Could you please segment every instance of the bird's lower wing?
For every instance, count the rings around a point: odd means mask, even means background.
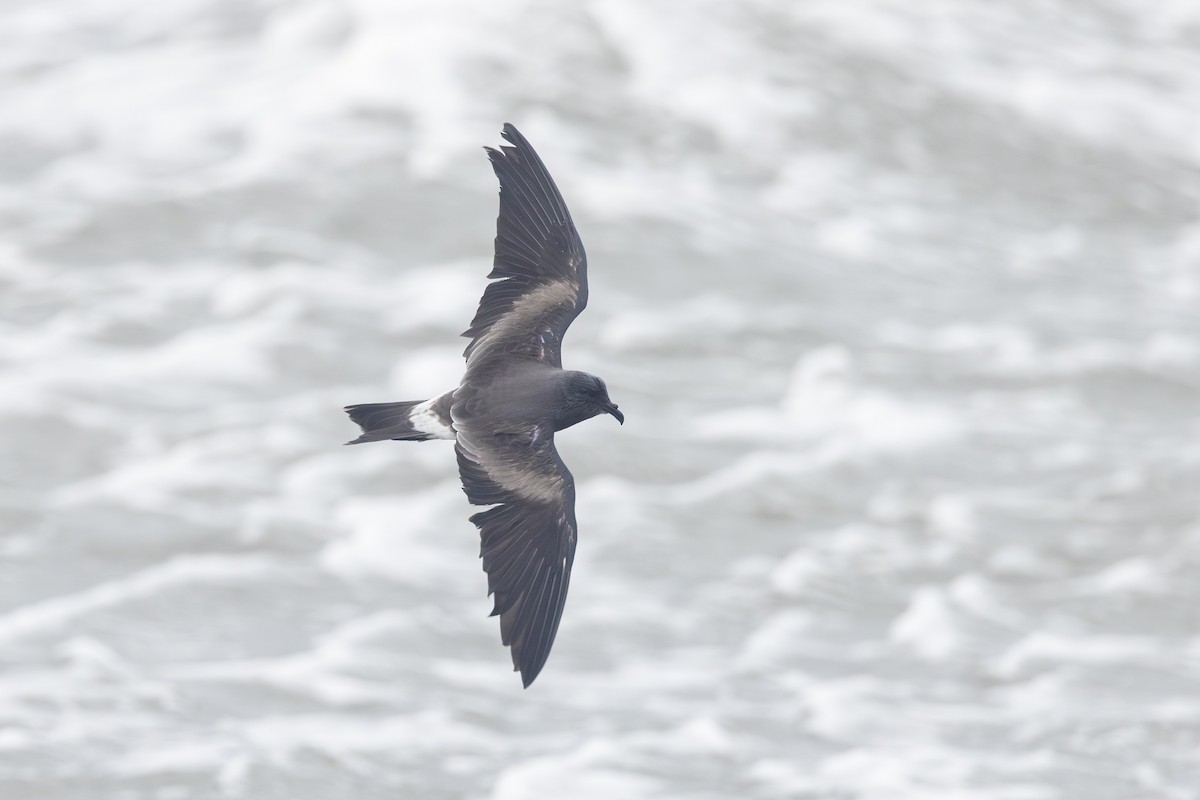
[[[519,670],[526,688],[533,682],[547,660],[564,608],[577,539],[574,480],[554,448],[552,435],[544,437],[509,434],[481,436],[460,430],[456,449],[463,488],[472,504],[495,506],[470,517],[481,533],[481,556],[494,602],[493,615],[500,615],[502,644],[510,646],[515,671]]]

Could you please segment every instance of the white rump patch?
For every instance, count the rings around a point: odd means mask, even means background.
[[[455,439],[456,435],[452,428],[443,421],[433,409],[434,404],[439,398],[435,398],[421,403],[413,407],[409,413],[409,422],[416,431],[443,439]]]

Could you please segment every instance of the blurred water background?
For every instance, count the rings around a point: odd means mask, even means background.
[[[781,798],[1010,800],[1200,798],[1200,6],[1190,2],[1016,0],[651,2],[314,0],[4,0],[0,15],[0,789],[4,800],[451,798]],[[344,403],[425,398],[456,385],[466,328],[490,267],[497,185],[482,151],[507,120],[523,129],[555,174],[589,248],[593,301],[567,338],[566,364],[604,376],[629,423],[598,419],[558,437],[578,481],[580,545],[564,621],[545,673],[525,692],[499,642],[450,448],[444,443],[340,447],[356,431],[339,409]]]

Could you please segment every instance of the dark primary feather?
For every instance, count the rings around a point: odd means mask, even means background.
[[[513,125],[506,124],[501,135],[513,145],[486,149],[500,184],[500,200],[493,272],[487,277],[497,279],[486,288],[473,321],[463,335],[472,338],[464,353],[469,362],[479,349],[487,352],[486,360],[499,356],[533,359],[561,367],[561,341],[572,320],[585,308],[587,299],[586,254],[565,203],[539,156]]]

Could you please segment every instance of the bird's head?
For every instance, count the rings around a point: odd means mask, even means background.
[[[566,387],[566,404],[570,418],[565,427],[600,414],[610,414],[623,426],[624,416],[616,404],[610,400],[605,382],[599,378],[583,372],[576,372],[571,375]]]

